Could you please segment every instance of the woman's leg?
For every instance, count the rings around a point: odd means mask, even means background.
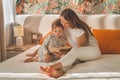
[[[77,58],[78,59],[84,61],[92,60],[97,59],[101,57],[101,53],[99,47],[97,46],[83,46],[85,47],[76,48],[72,48],[72,50],[68,52],[65,56],[58,61],[58,62],[62,64],[63,67],[69,66],[73,64]]]
[[[51,67],[53,69],[57,69],[62,68],[67,66],[71,66],[75,61],[77,59],[84,61],[92,60],[100,58],[101,54],[100,50],[98,46],[83,46],[85,47],[76,48],[72,48],[72,50],[70,51],[64,56],[59,60],[58,59],[57,63],[50,66],[48,67]]]
[[[84,61],[97,59],[101,57],[101,53],[99,47],[97,46],[83,46],[85,47],[75,48],[71,48],[73,49],[69,52],[55,64],[54,64],[50,66],[49,67],[47,70],[44,71],[49,73],[51,70],[63,69],[61,68],[72,65],[75,61],[77,59]]]
[[[99,59],[101,56],[101,52],[99,48],[100,47],[94,46],[89,46],[87,47],[82,47],[78,49],[74,50],[77,52],[78,52],[79,56],[78,54],[78,59],[83,61],[94,60]]]

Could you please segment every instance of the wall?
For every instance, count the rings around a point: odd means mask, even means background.
[[[16,13],[19,14],[59,14],[60,11],[67,7],[71,8],[75,11],[80,14],[120,14],[120,0],[17,0],[16,9]]]

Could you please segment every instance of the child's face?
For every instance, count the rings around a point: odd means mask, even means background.
[[[57,37],[57,38],[62,36],[63,34],[63,29],[61,27],[57,27],[52,30],[54,31],[52,31],[54,36]]]

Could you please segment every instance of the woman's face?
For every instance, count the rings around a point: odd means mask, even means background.
[[[68,21],[62,16],[60,18],[61,22],[65,29],[66,28],[70,28],[71,27]]]

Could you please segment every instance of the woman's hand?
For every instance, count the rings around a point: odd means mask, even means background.
[[[51,62],[52,61],[52,57],[47,53],[45,55],[45,60],[43,61],[47,62]]]

